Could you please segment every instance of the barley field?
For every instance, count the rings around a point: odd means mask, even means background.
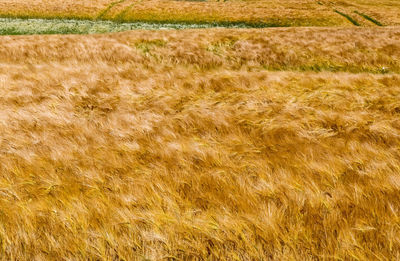
[[[135,31],[108,35],[76,36],[3,36],[0,41],[1,141],[0,200],[0,255],[5,260],[162,260],[260,260],[327,259],[382,260],[400,258],[399,218],[400,198],[400,29],[371,27],[355,30],[351,28],[202,29],[174,31]]]
[[[351,260],[400,260],[400,49],[399,2],[394,0],[312,1],[304,0],[272,1],[118,1],[0,0],[0,186],[0,260]]]

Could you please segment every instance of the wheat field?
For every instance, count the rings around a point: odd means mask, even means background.
[[[177,22],[194,23],[209,22],[232,23],[245,23],[259,27],[282,26],[347,26],[358,25],[365,26],[384,25],[389,26],[400,25],[400,2],[396,0],[348,0],[344,1],[330,0],[284,0],[225,0],[193,1],[159,0],[98,0],[94,1],[80,0],[0,0],[0,17],[52,18],[62,19],[69,18],[78,19],[128,21],[153,22]]]
[[[0,41],[0,163],[0,258],[6,260],[399,260],[400,253],[400,27],[321,28],[228,29],[204,29],[172,31],[140,31],[95,35],[1,36]]]

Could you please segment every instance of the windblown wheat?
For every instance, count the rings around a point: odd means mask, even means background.
[[[325,28],[289,28],[291,29],[235,30],[138,31],[108,35],[74,36],[12,36],[0,38],[0,163],[0,252],[3,259],[27,260],[60,259],[94,260],[179,259],[249,260],[334,259],[400,259],[399,214],[400,200],[400,28],[329,29]]]

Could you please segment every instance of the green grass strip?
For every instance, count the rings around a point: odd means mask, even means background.
[[[384,25],[380,23],[380,22],[373,18],[363,13],[356,11],[353,12],[364,18],[379,26],[383,26]]]
[[[224,22],[220,23],[196,23],[182,22],[178,23],[160,22],[139,21],[129,22],[123,22],[100,20],[95,21],[91,20],[67,19],[32,19],[10,18],[0,18],[0,35],[21,35],[44,34],[87,34],[100,33],[119,32],[133,30],[151,30],[174,29],[189,29],[212,28],[240,28],[271,27],[271,24],[263,24],[263,27],[259,24],[237,23]]]
[[[348,20],[354,25],[356,26],[360,26],[360,24],[358,22],[348,15],[344,13],[337,10],[335,10],[333,11],[344,17]]]

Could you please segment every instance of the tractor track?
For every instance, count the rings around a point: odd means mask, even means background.
[[[384,25],[375,19],[367,15],[356,10],[355,12],[354,10],[354,13],[373,23],[377,25],[378,26],[382,26]]]
[[[331,2],[330,4],[326,4],[326,3],[320,1],[316,1],[316,4],[328,7],[328,8],[332,8],[332,11],[340,15],[350,22],[351,23],[356,26],[362,26],[359,21],[358,21],[354,18],[347,13],[349,12],[338,10],[338,8],[342,9],[346,7],[349,8],[358,8],[360,7],[352,4],[345,3],[347,4],[344,6],[337,6]],[[353,13],[366,20],[367,21],[372,23],[378,26],[384,26],[382,23],[375,19],[363,13],[356,10],[355,10],[351,13]]]
[[[104,17],[110,10],[116,6],[125,2],[127,0],[121,0],[113,2],[109,5],[109,6],[102,11],[96,18],[96,20],[100,20],[100,19],[104,18]]]
[[[118,21],[123,21],[123,20],[125,16],[135,5],[139,4],[144,0],[137,0],[139,1],[135,1],[126,8],[116,16],[115,20]]]
[[[361,26],[361,24],[350,16],[345,13],[340,11],[336,9],[334,9],[334,13],[335,12],[340,15],[347,19],[350,22],[354,25],[357,26]]]

